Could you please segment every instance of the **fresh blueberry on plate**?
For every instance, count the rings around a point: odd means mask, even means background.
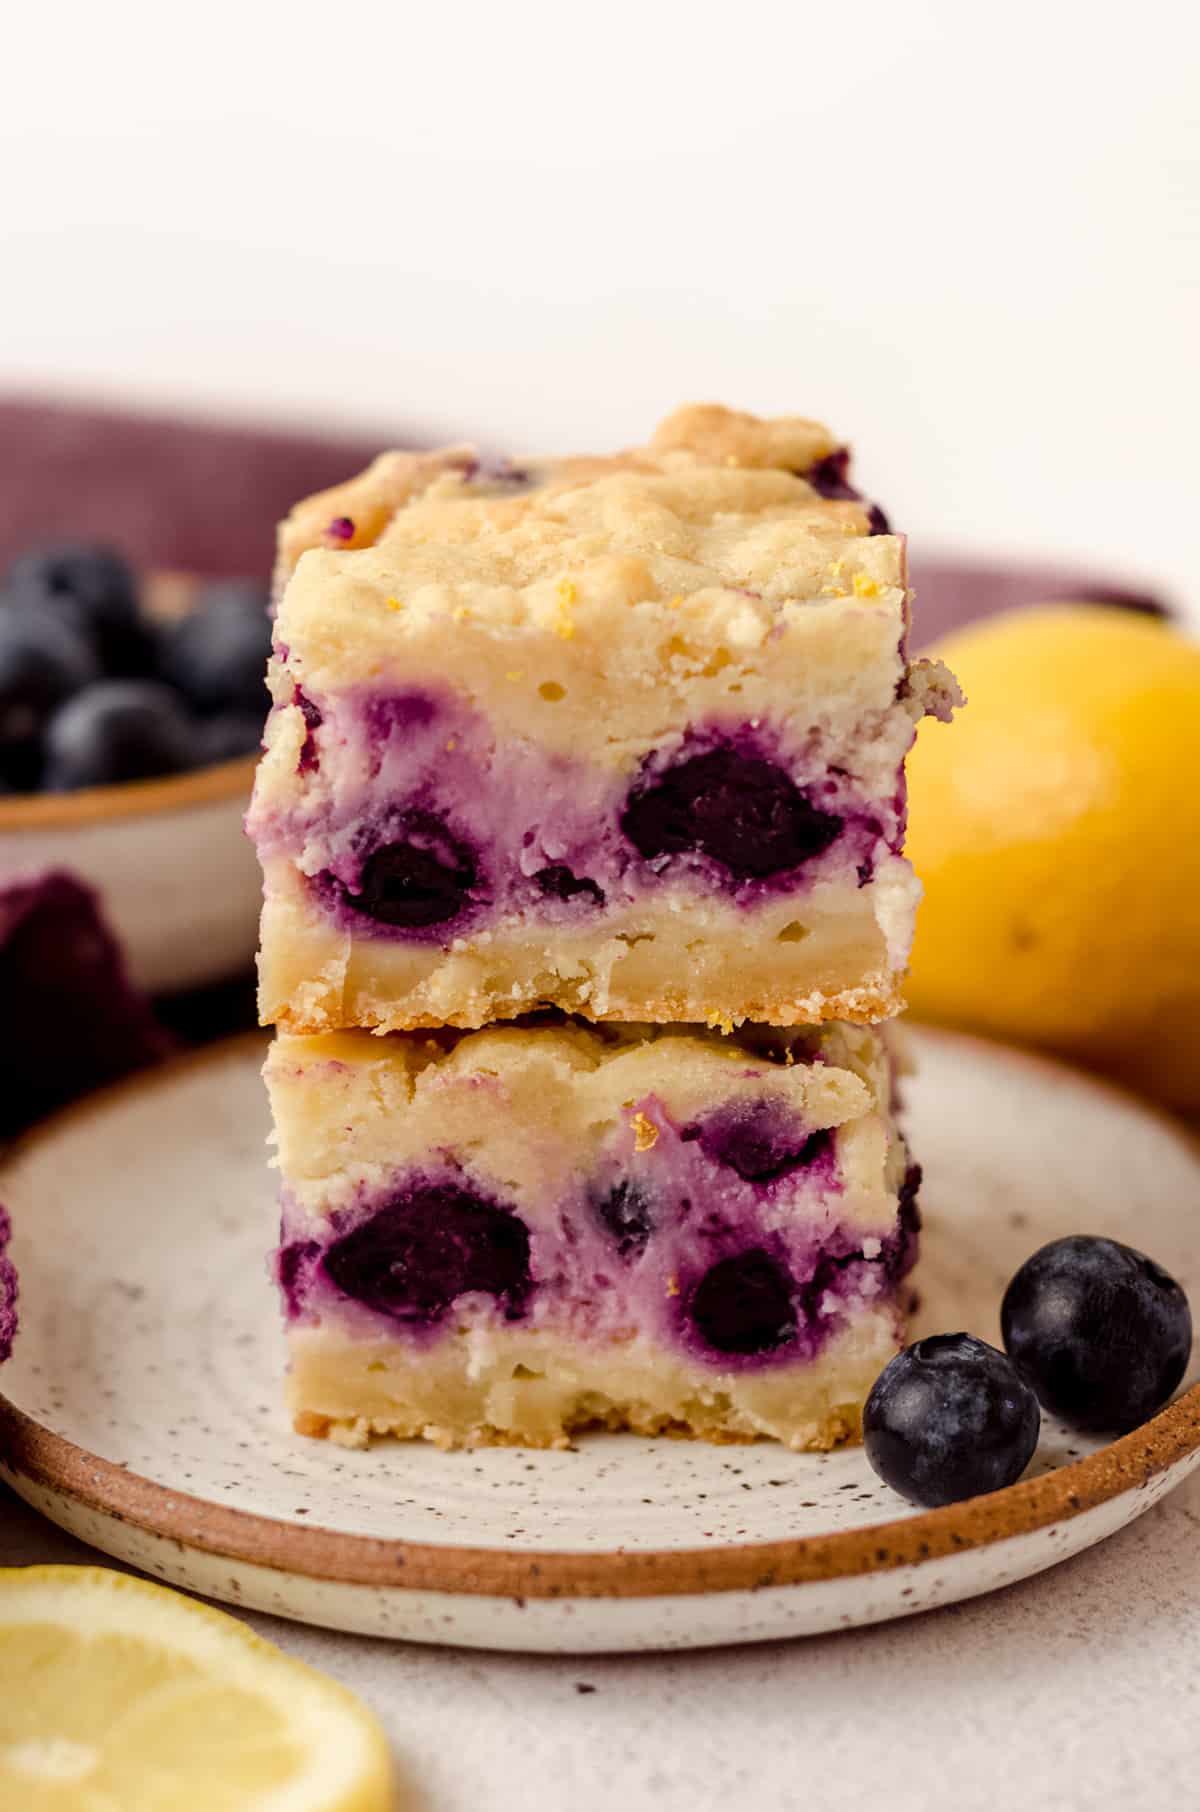
[[[167,687],[150,681],[105,681],[87,688],[61,707],[50,720],[45,733],[43,787],[49,792],[61,792],[175,773],[193,765],[193,729],[174,694]]]
[[[1059,1239],[1042,1247],[1021,1266],[1008,1287],[1002,1305],[1002,1333],[1007,1351],[1046,1409],[1074,1429],[1090,1433],[1117,1433],[1138,1426],[1166,1404],[1184,1376],[1191,1348],[1192,1320],[1187,1298],[1179,1284],[1146,1255],[1113,1239],[1079,1235]]]
[[[868,1461],[879,1476],[907,1500],[926,1507],[942,1506],[1006,1487],[1019,1478],[1032,1457],[1039,1437],[1040,1417],[1036,1396],[1006,1355],[972,1335],[963,1332],[923,1338],[892,1359],[873,1386],[864,1410],[864,1444]]]
[[[160,675],[180,692],[194,711],[206,715],[229,711],[258,714],[260,728],[269,702],[265,688],[265,673],[271,646],[271,631],[263,588],[249,581],[231,581],[204,588],[190,611],[162,633],[159,654]]]

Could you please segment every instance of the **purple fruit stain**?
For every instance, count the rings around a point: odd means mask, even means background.
[[[319,754],[316,747],[315,734],[323,722],[322,710],[296,685],[293,694],[293,702],[301,711],[306,727],[305,736],[301,746],[296,770],[301,773],[316,772],[319,768]]]
[[[908,1274],[916,1263],[922,1219],[918,1203],[918,1196],[922,1178],[922,1170],[920,1164],[909,1162],[898,1196],[897,1233],[885,1243],[883,1258],[885,1272],[890,1282],[897,1282]]]
[[[828,1128],[807,1133],[786,1110],[775,1101],[764,1099],[722,1110],[685,1128],[681,1136],[685,1142],[698,1141],[702,1151],[712,1162],[731,1169],[745,1181],[767,1184],[801,1169],[811,1169],[834,1152],[834,1135]]]
[[[304,1288],[308,1273],[320,1252],[318,1243],[311,1240],[298,1240],[282,1245],[275,1256],[275,1274],[289,1317],[296,1318],[302,1312]]]

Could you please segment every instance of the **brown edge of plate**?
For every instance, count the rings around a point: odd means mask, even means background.
[[[100,1457],[51,1432],[0,1395],[0,1466],[128,1526],[231,1561],[335,1583],[506,1598],[632,1598],[687,1595],[809,1584],[920,1565],[1070,1520],[1152,1480],[1200,1449],[1200,1387],[1198,1383],[1142,1427],[1062,1468],[961,1504],[838,1534],[718,1548],[595,1552],[544,1551],[530,1557],[511,1550],[400,1542],[298,1526],[180,1493]],[[23,1136],[5,1153],[5,1168],[57,1134],[64,1124],[106,1110],[116,1100],[188,1070],[226,1060],[236,1049],[263,1049],[262,1034],[247,1034],[139,1074],[72,1105]],[[1132,1104],[1192,1146],[1186,1128],[1110,1084],[1067,1070],[1075,1082]],[[1015,1060],[1061,1075],[1067,1067],[1032,1054],[1013,1052]],[[991,1042],[937,1031],[937,1036],[967,1043]]]

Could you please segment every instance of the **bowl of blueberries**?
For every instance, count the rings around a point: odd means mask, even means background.
[[[157,994],[199,986],[236,974],[253,960],[260,898],[259,869],[242,827],[268,702],[263,679],[270,645],[267,585],[249,579],[196,580],[166,573],[140,579],[117,551],[96,545],[56,544],[20,553],[0,579],[0,880],[65,869],[96,889],[137,984]]]

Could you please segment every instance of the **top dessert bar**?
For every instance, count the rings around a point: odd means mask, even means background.
[[[262,1019],[299,1031],[478,1026],[549,1005],[596,1020],[805,1023],[878,1020],[899,1010],[918,888],[904,856],[904,759],[923,713],[948,716],[958,693],[944,668],[906,657],[909,611],[904,542],[848,482],[848,455],[821,426],[795,417],[770,422],[708,406],[683,409],[660,426],[649,447],[616,456],[485,469],[468,449],[384,456],[359,479],[302,505],[281,529],[271,718],[249,822],[266,874],[259,989]]]

